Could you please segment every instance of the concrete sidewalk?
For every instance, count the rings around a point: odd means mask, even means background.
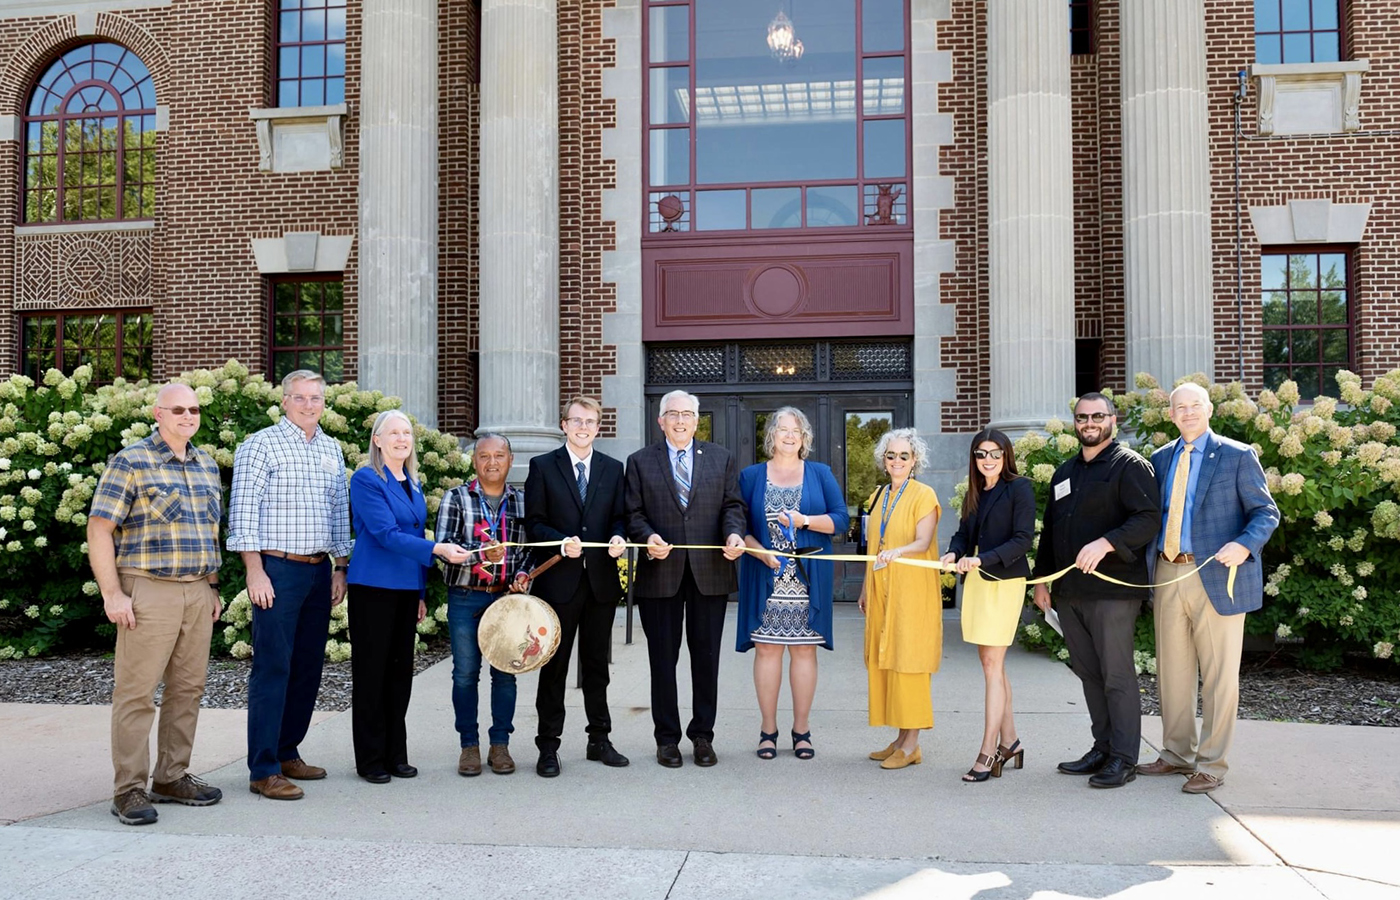
[[[457,777],[448,662],[418,677],[409,722],[411,756],[420,777],[373,787],[354,776],[348,714],[329,716],[313,729],[302,750],[332,773],[296,804],[268,801],[247,793],[240,711],[207,711],[202,719],[196,768],[227,793],[224,802],[207,810],[161,805],[159,824],[139,829],[122,826],[107,813],[111,766],[105,765],[107,708],[0,706],[1,761],[23,789],[0,794],[0,817],[24,820],[0,830],[0,894],[25,898],[109,896],[119,884],[164,882],[190,896],[401,896],[677,898],[684,897],[1196,897],[1347,898],[1400,897],[1400,779],[1388,763],[1398,736],[1384,729],[1241,722],[1227,784],[1210,796],[1184,795],[1180,777],[1142,778],[1120,790],[1098,791],[1054,770],[1055,761],[1077,757],[1090,743],[1079,683],[1064,665],[1013,648],[1007,659],[1028,767],[980,785],[960,782],[981,737],[982,680],[975,653],[950,619],[943,670],[933,681],[936,728],[924,737],[925,765],[888,773],[864,757],[891,735],[867,727],[860,613],[843,605],[836,611],[837,652],[820,654],[821,680],[812,721],[817,757],[802,763],[787,748],[772,762],[755,758],[758,720],[750,676],[751,656],[728,653],[722,664],[717,768],[666,770],[654,763],[645,644],[624,645],[619,614],[611,698],[615,743],[634,763],[620,770],[585,762],[581,695],[572,690],[561,778],[546,781],[534,775],[534,676],[520,679],[512,776]],[[1145,743],[1158,740],[1159,720],[1146,718]],[[39,725],[71,716],[61,731]],[[64,785],[62,803],[46,785]],[[682,700],[689,698],[682,656]]]

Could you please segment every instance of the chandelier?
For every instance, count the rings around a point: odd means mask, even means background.
[[[787,15],[780,9],[767,28],[767,41],[772,57],[782,63],[794,63],[801,58],[804,48],[801,40],[796,38],[794,25]]]

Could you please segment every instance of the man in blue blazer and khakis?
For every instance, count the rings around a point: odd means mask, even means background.
[[[1262,607],[1263,585],[1261,551],[1279,523],[1279,511],[1268,491],[1264,473],[1252,447],[1213,433],[1209,427],[1213,406],[1205,388],[1190,382],[1178,386],[1170,395],[1170,416],[1182,436],[1156,451],[1151,459],[1161,494],[1163,521],[1157,552],[1150,556],[1163,739],[1160,758],[1136,770],[1145,775],[1188,774],[1183,792],[1204,794],[1223,784],[1238,709],[1240,664],[1245,614]],[[1195,719],[1198,672],[1201,680],[1203,719],[1198,739]],[[1231,566],[1238,568],[1232,598],[1226,589]],[[1212,558],[1217,562],[1191,574],[1202,562]]]

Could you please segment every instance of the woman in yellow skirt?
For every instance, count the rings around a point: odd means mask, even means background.
[[[982,782],[993,776],[1000,777],[1004,763],[1013,761],[1018,769],[1024,765],[1024,752],[1016,735],[1012,706],[1012,691],[1003,666],[1007,647],[1013,642],[1024,604],[1030,568],[1026,556],[1033,544],[1036,503],[1030,478],[1018,477],[1012,444],[1004,433],[990,428],[974,436],[970,447],[968,487],[962,506],[959,528],[942,559],[965,576],[961,620],[964,641],[977,645],[985,681],[984,739],[973,767],[962,777],[965,782]],[[983,572],[997,580],[982,577]]]
[[[928,447],[913,428],[888,431],[874,448],[876,463],[890,475],[890,484],[877,490],[870,502],[870,541],[878,559],[868,566],[858,606],[866,615],[865,658],[869,681],[869,720],[872,727],[893,726],[900,730],[888,747],[870,754],[885,769],[897,769],[922,762],[919,731],[932,727],[931,674],[938,670],[942,653],[942,603],[938,569],[896,564],[898,558],[929,559],[936,535],[941,506],[933,489],[913,479],[926,466]]]

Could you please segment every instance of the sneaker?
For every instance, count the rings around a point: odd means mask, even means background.
[[[208,806],[219,802],[222,798],[222,791],[204,782],[196,777],[187,773],[176,781],[168,784],[154,783],[151,788],[150,797],[152,801],[158,803],[173,802],[191,806]]]
[[[124,825],[140,825],[156,823],[159,815],[152,805],[144,789],[135,788],[115,797],[110,808],[111,813]]]
[[[491,744],[488,754],[488,765],[495,774],[509,774],[515,772],[515,765],[506,744]]]

